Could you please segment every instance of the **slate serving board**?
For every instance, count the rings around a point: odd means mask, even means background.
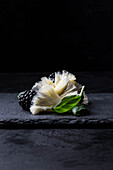
[[[17,98],[18,93],[0,93],[0,128],[113,128],[113,94],[111,93],[102,93],[88,94],[89,99],[91,104],[88,106],[90,111],[90,115],[79,117],[75,117],[75,116],[71,114],[67,114],[47,113],[42,113],[38,115],[32,115],[30,112],[22,110],[18,103]]]

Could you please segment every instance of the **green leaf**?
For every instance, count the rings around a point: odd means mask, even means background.
[[[53,110],[58,113],[62,113],[66,112],[70,110],[78,104],[81,99],[85,85],[84,87],[83,85],[81,91],[79,95],[72,95],[64,97],[54,108],[52,106],[52,110]]]
[[[53,108],[52,108],[55,112],[62,113],[66,112],[70,110],[75,106],[78,104],[81,99],[81,95],[75,96],[77,95],[73,95],[65,97]]]
[[[73,106],[72,113],[76,116],[82,116],[90,114],[89,113],[89,111],[87,107],[85,106],[87,105],[81,104],[79,105],[78,105],[74,107]]]

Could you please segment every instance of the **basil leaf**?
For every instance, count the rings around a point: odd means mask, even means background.
[[[72,109],[72,108],[78,104],[81,99],[81,95],[75,96],[77,95],[70,95],[72,96],[67,96],[62,99],[54,108],[52,108],[55,112],[59,113],[63,113],[68,111]]]
[[[84,87],[83,85],[81,91],[79,95],[72,95],[64,97],[54,108],[52,106],[52,110],[53,110],[58,113],[62,113],[66,112],[70,110],[78,104],[81,99],[85,85]]]
[[[78,105],[74,107],[73,106],[72,113],[76,116],[82,116],[90,114],[89,113],[89,111],[87,107],[85,106],[87,105],[81,104],[79,105]]]

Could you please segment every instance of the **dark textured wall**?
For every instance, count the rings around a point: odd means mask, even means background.
[[[66,69],[71,71],[94,70],[113,70],[112,64],[113,66],[112,37],[112,18],[112,4],[113,6],[112,0],[107,1],[105,0],[69,0],[64,2],[66,3],[56,1],[30,0],[0,0],[0,40],[1,44],[0,49],[0,58],[3,60],[0,63],[0,72],[9,71],[24,71],[28,72],[37,71],[51,71],[60,69]]]

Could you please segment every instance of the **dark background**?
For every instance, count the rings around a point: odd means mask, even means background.
[[[70,0],[63,2],[54,1],[34,0],[1,0],[0,3],[0,59],[1,57],[0,66],[0,72],[31,72],[56,71],[60,70],[65,69],[69,71],[94,71],[113,70],[113,63],[112,40],[113,42],[112,34],[113,30],[112,25],[112,4],[113,6],[112,0],[107,1],[105,0]]]

